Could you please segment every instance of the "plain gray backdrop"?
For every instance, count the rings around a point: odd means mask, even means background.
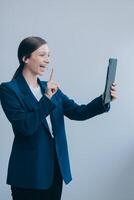
[[[36,1],[0,0],[0,46],[0,82],[9,81],[18,66],[17,53],[18,46],[22,39],[32,35],[42,37],[47,40],[51,53],[51,61],[49,68],[41,79],[47,80],[50,74],[51,67],[54,67],[55,73],[55,81],[59,83],[63,92],[80,104],[86,104],[93,99],[103,93],[105,82],[107,66],[109,57],[118,58],[118,64],[116,80],[118,87],[118,99],[111,104],[111,109],[109,112],[85,121],[72,121],[66,118],[66,128],[73,179],[71,183],[67,185],[64,184],[63,191],[62,200],[134,200],[134,124],[132,120],[134,119],[134,92],[133,87],[134,83],[133,78],[134,71],[133,67],[134,59],[134,28],[133,24],[134,14],[134,1],[130,0],[93,0],[69,0],[65,1],[61,0],[40,0]],[[6,185],[6,176],[9,157],[13,139],[13,133],[11,127],[0,106],[0,200],[11,200],[10,186]]]

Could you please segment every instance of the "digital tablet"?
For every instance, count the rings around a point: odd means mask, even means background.
[[[113,83],[115,80],[116,71],[117,63],[117,59],[113,58],[110,58],[109,60],[109,64],[107,69],[107,73],[105,86],[104,95],[104,104],[109,103],[110,103],[111,99],[112,100],[111,94],[110,90],[111,92],[111,87]]]

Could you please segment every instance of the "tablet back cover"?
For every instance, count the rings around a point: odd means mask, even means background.
[[[107,71],[106,81],[104,95],[104,104],[109,103],[110,103],[111,99],[112,100],[111,94],[110,90],[111,92],[111,87],[114,81],[115,81],[115,77],[117,64],[117,59],[113,58],[110,58],[109,61],[109,63]]]

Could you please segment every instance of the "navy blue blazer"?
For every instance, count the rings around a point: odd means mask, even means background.
[[[17,79],[13,80],[9,82],[5,82],[0,85],[0,98],[2,107],[6,115],[12,126],[14,134],[14,139],[11,153],[9,161],[7,177],[7,184],[19,187],[28,188],[42,189],[46,189],[50,187],[52,183],[53,175],[53,164],[54,158],[53,139],[50,133],[46,118],[50,113],[52,124],[53,134],[55,137],[55,142],[57,155],[62,176],[66,184],[72,180],[68,152],[65,129],[64,124],[64,115],[72,120],[85,120],[100,114],[108,111],[110,107],[110,103],[104,106],[102,100],[101,95],[86,105],[79,105],[72,100],[63,93],[60,89],[55,93],[51,99],[47,98],[44,94],[39,101],[35,98],[22,74],[20,74]],[[38,82],[41,88],[42,94],[46,93],[45,92],[47,81],[41,81],[38,77]]]

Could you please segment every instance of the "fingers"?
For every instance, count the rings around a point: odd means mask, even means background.
[[[53,81],[54,79],[54,69],[52,68],[51,72],[50,77],[47,84],[49,85],[47,86],[51,88],[53,87],[57,88],[55,87],[59,88],[61,86]]]
[[[111,90],[111,94],[112,98],[116,99],[117,97],[117,93],[112,91]]]
[[[117,84],[115,83],[113,83],[111,87],[111,90],[116,91],[117,91]]]
[[[117,91],[116,87],[114,86],[112,86],[111,89],[113,91]]]
[[[116,86],[117,85],[114,81],[112,85]]]
[[[111,87],[111,95],[113,100],[116,99],[117,99],[117,87],[116,89],[117,84],[114,82]]]
[[[49,81],[52,81],[54,78],[54,70],[53,67],[50,75]]]

